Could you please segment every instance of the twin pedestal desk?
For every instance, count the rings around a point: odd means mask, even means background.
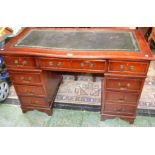
[[[99,74],[105,77],[102,83],[101,121],[110,118],[118,117],[127,121],[133,123],[136,116],[136,110],[147,74],[150,62],[153,58],[153,56],[146,41],[139,31],[135,30],[123,29],[101,28],[25,28],[21,33],[10,41],[0,52],[4,57],[7,68],[21,104],[22,111],[25,112],[35,109],[47,113],[48,115],[52,115],[52,109],[55,97],[59,88],[59,86],[62,80],[62,72],[74,72],[78,73],[82,72],[86,73]]]

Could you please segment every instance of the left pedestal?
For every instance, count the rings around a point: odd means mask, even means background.
[[[48,71],[37,70],[29,71],[19,71],[15,70],[17,71],[10,71],[10,76],[15,88],[17,94],[19,98],[21,105],[22,111],[25,112],[33,110],[39,110],[39,111],[47,113],[48,115],[52,115],[52,109],[54,101],[56,95],[60,84],[62,79],[62,77],[61,75],[54,72]]]

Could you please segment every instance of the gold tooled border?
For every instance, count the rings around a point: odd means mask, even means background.
[[[136,52],[141,50],[140,49],[134,32],[120,31],[106,31],[106,33],[129,33],[131,41],[132,42],[134,47],[136,48],[134,49],[104,49],[106,48],[102,49],[81,49],[65,48],[49,47],[45,46],[47,47],[41,46],[34,46],[30,45],[32,46],[26,45],[19,45],[26,37],[34,31],[55,31],[53,32],[58,31],[56,32],[64,31],[71,32],[75,31],[78,32],[82,32],[78,30],[63,30],[65,29],[61,30],[48,30],[46,29],[44,30],[33,29],[29,31],[29,32],[16,42],[17,43],[12,46],[20,48],[24,47],[29,48],[49,49],[58,50],[63,50],[78,51],[132,51]],[[100,33],[105,31],[94,31]],[[86,31],[84,32],[93,32],[88,30]],[[83,29],[82,31],[84,31]]]

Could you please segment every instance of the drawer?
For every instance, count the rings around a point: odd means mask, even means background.
[[[149,63],[143,62],[131,62],[115,61],[109,61],[108,72],[117,73],[122,73],[137,74],[146,74],[148,69]]]
[[[21,96],[19,95],[23,96],[27,96],[25,95],[30,96],[39,96],[44,97],[45,95],[45,91],[43,87],[39,86],[34,86],[20,85],[14,85],[15,88],[18,95]]]
[[[131,93],[121,92],[107,91],[106,94],[106,101],[108,101],[120,103],[125,103],[126,104],[131,103],[135,103],[136,104],[139,98],[139,94],[137,93]]]
[[[73,61],[72,66],[74,69],[86,70],[90,70],[97,71],[105,72],[106,63],[107,62],[103,60],[101,61],[97,60],[99,61],[95,60],[97,61],[85,60],[75,60],[77,61]]]
[[[109,90],[120,90],[135,91],[141,91],[141,89],[143,85],[143,80],[141,79],[123,79],[119,78],[121,79],[115,78],[106,78],[106,89]]]
[[[73,71],[71,72],[78,71],[84,71],[86,70],[92,72],[90,71],[96,72],[94,71],[99,72],[103,72],[105,71],[106,61],[96,60],[92,61],[94,60],[76,60],[64,59],[44,58],[40,58],[36,61],[39,63],[40,68],[47,69],[62,70]]]
[[[6,65],[8,68],[14,68],[12,69],[18,68],[27,69],[31,69],[36,67],[35,62],[32,57],[24,57],[20,56],[22,57],[14,56],[6,56],[4,57]]]
[[[30,97],[21,97],[18,99],[20,99],[22,106],[30,106],[45,107],[49,107],[50,106],[50,102],[47,102],[44,98]]]
[[[41,78],[42,80],[41,75],[41,73],[36,73],[22,72],[12,72],[11,70],[10,75],[11,79],[13,82],[13,83],[17,84],[15,83],[20,84],[24,84],[37,85],[41,85],[42,81]]]
[[[104,112],[108,112],[118,114],[125,114],[123,115],[131,114],[132,115],[136,113],[136,106],[123,105],[111,104],[105,104],[104,108]]]
[[[71,64],[72,61],[71,60],[61,59],[47,58],[38,58],[37,61],[39,64],[40,68],[45,68],[47,69],[56,68],[56,69],[63,68],[61,69],[66,68],[71,68],[72,67]]]

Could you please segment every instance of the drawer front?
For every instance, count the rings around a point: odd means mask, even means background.
[[[111,104],[105,104],[104,111],[107,112],[118,114],[125,114],[123,115],[131,114],[131,115],[135,114],[136,110],[136,107],[134,106],[123,105]]]
[[[34,86],[20,85],[16,85],[14,86],[18,95],[24,96],[28,95],[29,96],[40,96],[44,97],[45,95],[45,91],[43,87],[39,86]]]
[[[47,58],[40,58],[36,61],[38,61],[39,65],[41,68],[52,69],[57,68],[55,69],[63,68],[61,69],[66,68],[71,68],[71,66],[72,68],[71,63],[73,61],[69,60],[68,61],[64,59],[55,59],[49,58],[51,59]]]
[[[131,62],[115,61],[109,61],[108,72],[118,73],[122,73],[137,74],[146,74],[148,69],[148,66],[149,64],[145,62]]]
[[[113,78],[107,78],[106,81],[106,89],[109,90],[120,90],[135,91],[140,91],[143,85],[143,80],[141,79],[121,79],[121,78],[119,79],[115,78],[117,79]]]
[[[30,97],[20,97],[20,100],[23,107],[23,105],[26,106],[32,106],[45,107],[49,107],[50,103],[49,105],[49,101],[48,103],[44,98]]]
[[[85,61],[81,60],[76,60],[78,61],[73,61],[72,65],[74,69],[86,70],[90,70],[97,71],[105,72],[106,62],[107,61],[102,60],[104,61],[95,61],[83,60]]]
[[[35,62],[32,57],[20,57],[10,56],[6,56],[4,57],[5,61],[5,62],[8,68],[13,68],[14,69],[16,68],[29,69],[37,67],[35,66]]]
[[[135,103],[136,105],[137,100],[138,102],[139,94],[137,93],[133,93],[119,92],[107,91],[106,94],[106,101],[108,101],[120,103],[126,103],[124,104]]]
[[[12,83],[26,84],[37,85],[41,85],[42,82],[41,77],[41,73],[32,73],[18,72],[10,72],[10,76],[12,81],[14,82]]]
[[[67,69],[69,71],[73,71],[71,72],[78,71],[86,71],[84,70],[90,71],[103,72],[105,71],[105,67],[106,61],[102,60],[104,61],[95,60],[97,61],[87,60],[78,60],[62,59],[56,59],[50,58],[52,59],[44,58],[40,58],[36,61],[38,61],[40,68],[46,69],[63,70]]]

